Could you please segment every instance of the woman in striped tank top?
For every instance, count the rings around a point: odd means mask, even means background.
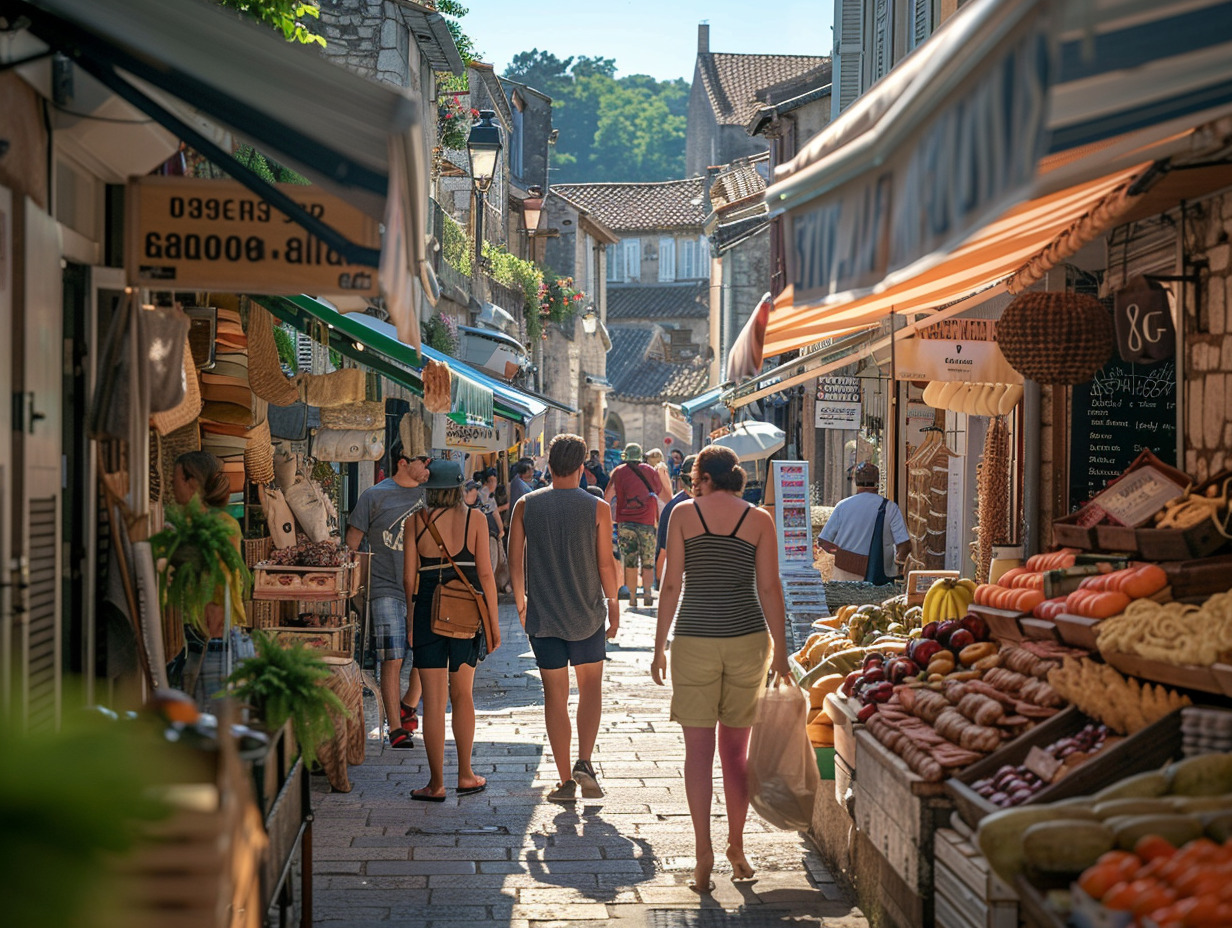
[[[682,502],[672,510],[668,530],[666,571],[662,582],[652,679],[661,686],[667,677],[667,638],[674,618],[675,626],[670,652],[673,688],[670,718],[682,725],[685,743],[685,787],[695,834],[696,866],[690,887],[700,892],[711,892],[714,857],[709,829],[716,730],[728,819],[727,853],[734,881],[754,876],[743,850],[743,830],[748,809],[747,754],[750,727],[768,666],[783,677],[789,674],[784,633],[785,607],[779,574],[775,526],[769,514],[746,503],[741,497],[746,475],[731,449],[710,445],[698,454],[692,477],[695,500]]]

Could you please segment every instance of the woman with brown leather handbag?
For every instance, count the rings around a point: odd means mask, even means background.
[[[413,800],[442,803],[447,796],[443,777],[446,703],[452,704],[452,729],[458,756],[457,795],[475,794],[486,788],[486,779],[475,774],[470,764],[475,732],[475,713],[472,691],[475,667],[484,654],[500,647],[496,586],[488,547],[486,523],[463,504],[462,469],[457,461],[432,460],[425,488],[427,506],[406,524],[404,584],[412,611],[408,640],[423,686],[422,736],[430,768],[429,784],[410,793]]]

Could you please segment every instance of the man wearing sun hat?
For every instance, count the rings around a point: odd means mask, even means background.
[[[911,541],[901,511],[897,504],[880,495],[878,488],[880,479],[879,470],[873,463],[866,461],[855,464],[850,473],[856,488],[856,493],[838,503],[820,534],[819,545],[835,557],[833,580],[862,581],[884,584],[898,575],[897,565],[903,565],[911,551]]]
[[[654,488],[660,484],[659,475],[655,469],[642,462],[642,446],[637,443],[627,443],[622,458],[622,463],[611,472],[604,498],[612,505],[618,528],[619,547],[624,567],[625,584],[628,588],[631,606],[636,604],[639,563],[642,577],[643,603],[652,607],[654,600],[653,588],[656,536],[655,529],[658,519],[658,493]]]

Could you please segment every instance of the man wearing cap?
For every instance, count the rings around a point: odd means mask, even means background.
[[[910,538],[898,505],[878,494],[879,469],[870,462],[861,462],[852,469],[856,490],[855,494],[839,502],[822,530],[819,540],[821,547],[835,556],[834,580],[865,581],[881,585],[899,575],[898,566],[905,562],[912,549]]]
[[[365,543],[371,553],[368,583],[370,607],[376,656],[380,664],[380,685],[382,698],[390,726],[390,747],[404,749],[413,747],[412,734],[418,727],[417,707],[423,692],[418,673],[412,669],[405,694],[400,694],[400,675],[403,662],[408,656],[407,604],[403,584],[403,525],[409,516],[424,505],[424,491],[420,485],[428,479],[428,455],[405,456],[401,440],[395,440],[389,453],[394,475],[363,491],[349,517],[345,542],[352,551],[359,551]]]
[[[682,488],[665,506],[659,517],[659,524],[657,532],[656,557],[656,576],[661,579],[663,575],[663,569],[666,558],[667,537],[670,513],[678,503],[692,498],[691,487],[691,476],[696,459],[696,455],[691,455],[681,460],[678,471],[677,476]]]
[[[656,536],[655,529],[658,519],[658,493],[655,488],[661,485],[657,470],[642,462],[642,447],[636,443],[628,443],[622,456],[622,463],[611,472],[604,498],[613,505],[614,517],[618,524],[618,538],[631,605],[636,605],[639,561],[641,568],[644,606],[653,606],[654,600],[653,589]]]

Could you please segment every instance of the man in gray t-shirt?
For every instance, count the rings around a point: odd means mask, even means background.
[[[390,745],[395,748],[412,747],[411,733],[418,727],[417,706],[422,694],[418,673],[412,669],[405,694],[401,694],[399,685],[402,663],[409,655],[406,598],[403,584],[404,564],[404,525],[408,517],[424,505],[424,490],[418,485],[428,479],[427,456],[405,457],[399,440],[390,448],[394,475],[363,491],[349,516],[346,537],[347,546],[356,552],[364,545],[371,553],[368,583],[370,610],[377,659],[380,663],[380,682],[382,697],[390,723]]]
[[[523,495],[514,509],[510,525],[509,560],[515,602],[542,677],[548,736],[559,774],[558,786],[547,797],[553,801],[574,801],[579,785],[584,798],[603,797],[591,759],[601,719],[605,638],[614,638],[619,627],[618,576],[612,549],[612,523],[609,505],[579,488],[587,445],[579,435],[556,435],[549,447],[549,465],[553,478],[552,485]],[[568,713],[570,663],[574,667],[579,697],[577,715],[578,751],[576,764],[570,769],[572,727]]]

